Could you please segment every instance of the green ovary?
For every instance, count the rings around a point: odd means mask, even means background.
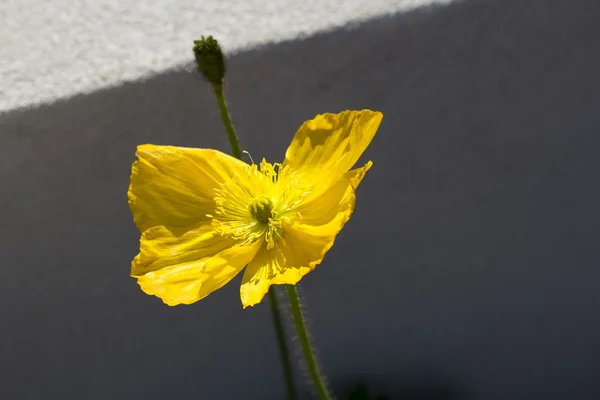
[[[261,197],[259,198],[253,199],[248,208],[253,218],[257,221],[264,224],[268,224],[269,220],[273,218],[273,202],[269,199],[265,197]]]

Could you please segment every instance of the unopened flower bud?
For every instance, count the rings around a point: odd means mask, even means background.
[[[206,79],[213,84],[221,84],[225,73],[225,64],[223,55],[219,43],[211,35],[206,38],[202,36],[201,40],[195,40],[193,50],[198,68]]]

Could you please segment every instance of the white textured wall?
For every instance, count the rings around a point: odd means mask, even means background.
[[[192,0],[188,1],[154,0],[125,1],[117,0],[91,0],[83,1],[61,0],[2,0],[0,7],[0,111],[46,102],[80,93],[84,93],[156,73],[192,60],[191,45],[202,35],[212,34],[219,39],[226,50],[230,52],[266,43],[292,39],[391,12],[403,11],[433,3],[446,3],[451,0],[353,0],[335,1],[309,0]]]

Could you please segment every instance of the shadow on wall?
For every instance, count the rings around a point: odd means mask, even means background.
[[[468,395],[478,399],[593,399],[600,390],[596,369],[600,347],[599,294],[600,236],[600,157],[600,94],[598,37],[600,5],[597,1],[484,0],[468,1],[386,17],[345,29],[237,54],[230,59],[227,91],[243,145],[256,158],[281,159],[296,127],[319,112],[366,108],[384,111],[384,123],[365,156],[376,162],[359,189],[356,212],[321,266],[301,282],[319,354],[333,387],[349,391],[356,382],[366,382],[374,395],[387,394],[393,398],[458,399]],[[0,368],[3,377],[0,398],[165,399],[212,399],[285,398],[266,304],[242,311],[239,299],[239,279],[191,307],[166,308],[159,300],[143,295],[128,275],[139,237],[125,199],[136,144],[150,143],[228,149],[210,89],[193,74],[176,70],[151,79],[33,109],[0,115],[0,305]]]
[[[334,388],[335,393],[347,394],[340,398],[350,400],[389,400],[393,399],[400,400],[462,400],[473,398],[468,396],[464,388],[458,387],[457,380],[431,373],[424,373],[418,374],[413,372],[401,378],[397,376],[380,377],[380,383],[375,382],[356,384],[361,379],[349,381],[349,388]],[[381,385],[381,381],[388,382],[395,382],[395,385],[388,394],[377,393],[370,388],[374,386],[376,387]]]

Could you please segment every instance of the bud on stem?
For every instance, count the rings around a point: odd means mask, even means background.
[[[222,83],[225,72],[225,62],[219,43],[211,36],[206,37],[202,36],[200,40],[195,40],[193,49],[197,65],[202,74],[208,81],[214,85],[219,85]]]

